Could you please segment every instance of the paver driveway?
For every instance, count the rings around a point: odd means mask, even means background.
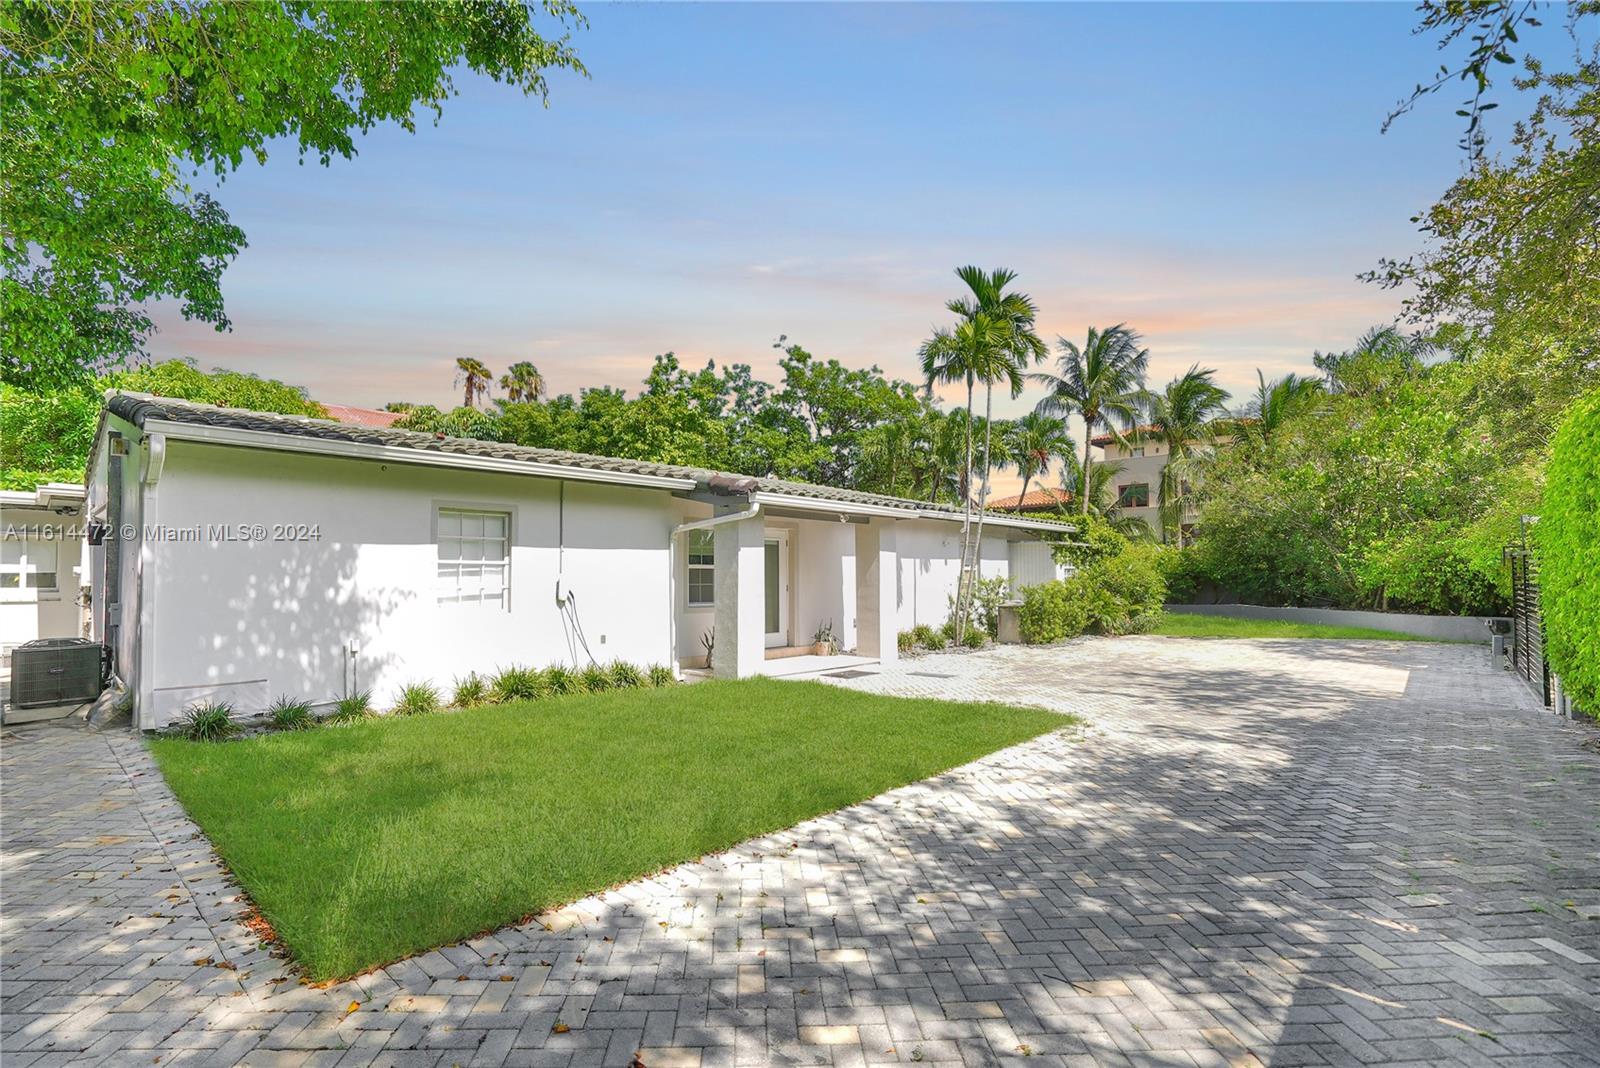
[[[668,1065],[902,1062],[972,1064],[1030,1056],[1029,1064],[1600,1064],[1600,732],[1553,719],[1473,647],[1391,643],[1217,641],[1131,638],[923,659],[841,684],[894,693],[1006,697],[1084,713],[1092,724],[1077,737],[1052,736],[577,905],[554,918],[425,955],[325,991],[297,985],[236,921],[236,896],[134,738],[56,727],[24,728],[4,744],[4,1050],[6,1067],[97,1059],[110,1063],[555,1064]]]

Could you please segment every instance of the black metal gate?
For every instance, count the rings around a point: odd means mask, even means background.
[[[1550,676],[1545,660],[1545,645],[1540,604],[1537,559],[1532,551],[1522,546],[1506,548],[1504,555],[1510,567],[1513,610],[1513,643],[1511,653],[1511,664],[1514,671],[1525,679],[1547,706],[1550,702]]]

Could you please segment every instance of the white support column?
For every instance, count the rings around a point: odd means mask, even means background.
[[[761,515],[715,527],[714,546],[715,582],[714,643],[711,667],[715,677],[744,678],[760,673],[765,659],[764,611],[765,583],[764,523]]]
[[[898,659],[897,636],[897,586],[898,558],[894,520],[874,518],[869,524],[856,526],[856,594],[857,650],[861,655],[876,657],[884,664]]]

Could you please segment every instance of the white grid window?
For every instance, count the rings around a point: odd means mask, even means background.
[[[490,606],[500,609],[507,608],[509,567],[509,513],[450,509],[439,509],[437,528],[438,568],[438,603]]]
[[[0,589],[11,591],[29,590],[50,593],[57,592],[57,541],[43,539],[5,540],[0,549]]]
[[[687,596],[689,606],[711,606],[714,602],[714,533],[709,530],[694,530],[687,534]]]

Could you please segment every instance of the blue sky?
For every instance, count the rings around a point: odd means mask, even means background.
[[[1410,253],[1418,243],[1410,219],[1460,172],[1454,92],[1440,95],[1381,137],[1383,114],[1438,62],[1431,41],[1414,37],[1409,4],[1158,5],[586,5],[590,25],[575,42],[593,77],[555,76],[548,108],[494,84],[465,77],[438,126],[370,133],[353,161],[301,165],[286,146],[264,167],[248,165],[222,183],[219,196],[251,243],[224,276],[233,332],[219,335],[163,309],[152,351],[296,381],[322,400],[375,406],[394,399],[450,403],[454,357],[476,355],[495,369],[531,358],[558,392],[601,383],[636,388],[655,353],[673,349],[687,361],[745,361],[770,374],[780,332],[821,354],[914,377],[916,346],[941,322],[956,265],[1011,266],[1040,305],[1042,331],[1081,339],[1086,326],[1128,321],[1146,335],[1158,384],[1198,361],[1243,393],[1259,367],[1280,374],[1394,316],[1397,298],[1354,279],[1381,255]],[[1001,406],[1005,415],[1028,409],[1032,395]]]

